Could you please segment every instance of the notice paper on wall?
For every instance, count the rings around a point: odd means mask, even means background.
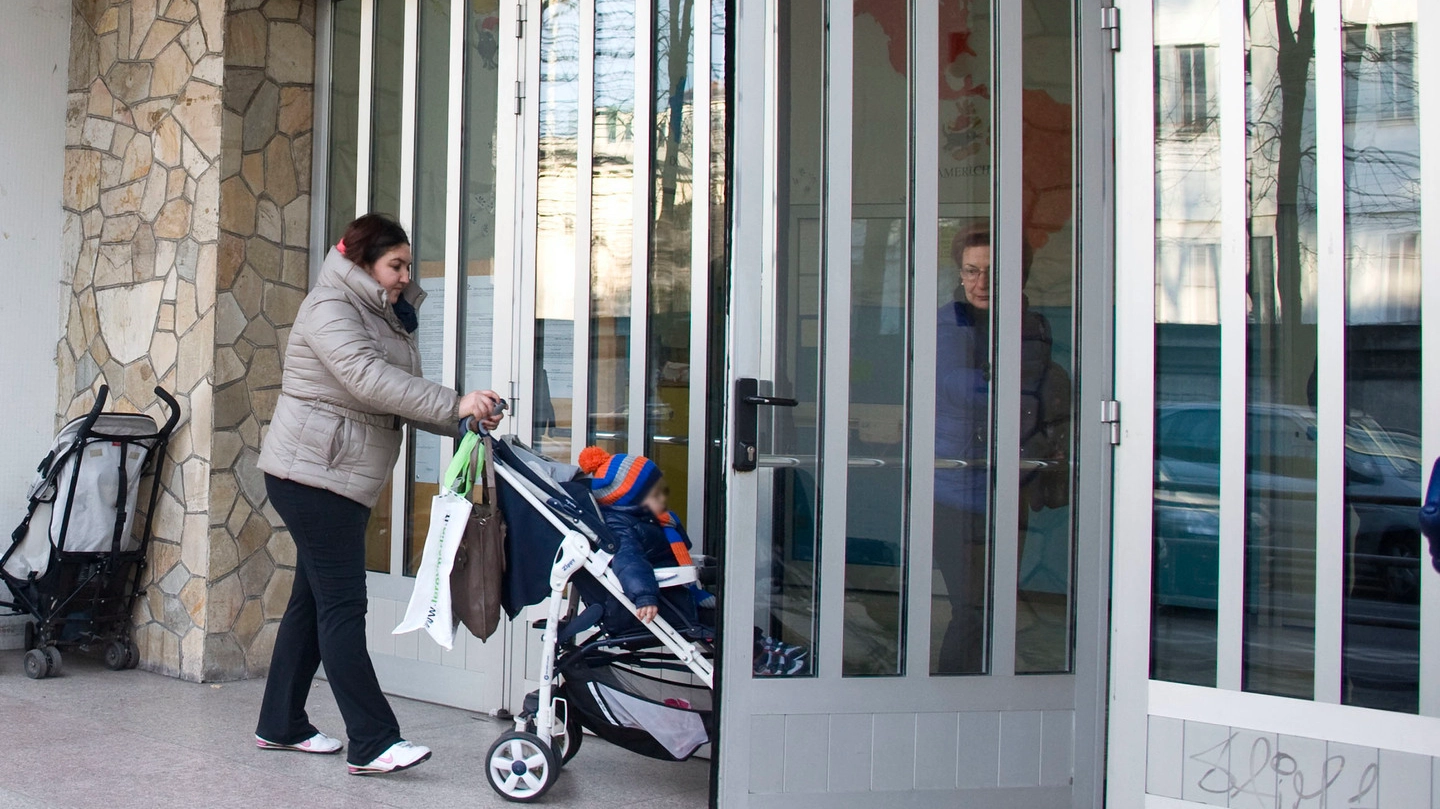
[[[422,371],[425,378],[435,382],[443,382],[444,327],[445,305],[445,278],[421,278],[418,283],[428,296],[419,311],[419,323],[416,336],[421,359]]]

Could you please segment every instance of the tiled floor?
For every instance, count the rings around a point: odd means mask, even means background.
[[[344,757],[257,750],[252,743],[253,725],[264,685],[261,680],[212,685],[188,683],[139,671],[111,672],[78,653],[67,654],[63,676],[35,682],[24,677],[20,651],[0,651],[0,809],[227,807],[301,807],[321,809],[336,807],[497,807],[506,805],[488,786],[481,762],[492,740],[509,727],[489,717],[404,699],[391,699],[407,738],[434,748],[434,758],[414,770],[385,777],[359,778],[346,774]],[[590,738],[541,804],[556,807],[633,807],[637,809],[699,809],[707,805],[709,762],[697,760],[680,764],[652,761]],[[344,729],[327,685],[319,681],[311,695],[311,720],[335,736]]]

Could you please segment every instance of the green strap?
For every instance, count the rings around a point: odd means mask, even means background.
[[[478,468],[484,464],[483,449],[480,434],[468,430],[457,446],[445,476],[445,485],[447,489],[463,496],[468,496],[473,486]],[[472,458],[478,459],[472,465]]]

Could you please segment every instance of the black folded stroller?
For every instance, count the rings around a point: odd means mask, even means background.
[[[697,580],[695,568],[660,568],[655,571],[662,595],[660,615],[648,625],[634,621],[635,610],[609,566],[618,545],[604,524],[585,479],[576,480],[579,468],[545,459],[512,439],[494,442],[493,458],[500,509],[506,521],[507,559],[502,603],[512,619],[524,608],[550,599],[543,629],[540,689],[528,695],[514,729],[493,743],[486,760],[487,777],[493,789],[509,801],[537,801],[553,784],[560,768],[578,753],[584,729],[633,752],[664,760],[685,761],[713,737],[713,630],[688,620],[671,599],[692,597],[684,586]],[[623,615],[606,614],[607,606],[619,603]]]
[[[138,597],[159,487],[152,485],[142,528],[135,530],[136,507],[143,478],[158,478],[168,440],[180,417],[177,401],[159,386],[153,390],[170,412],[165,425],[158,427],[152,418],[142,414],[103,412],[109,388],[102,386],[89,413],[66,424],[41,462],[29,490],[26,516],[12,534],[12,543],[0,558],[0,575],[14,600],[0,600],[0,606],[34,618],[25,626],[25,673],[35,680],[60,673],[62,662],[60,648],[103,649],[105,665],[115,671],[137,665],[139,652],[131,637],[132,611]]]

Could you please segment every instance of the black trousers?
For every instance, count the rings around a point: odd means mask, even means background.
[[[945,582],[951,609],[951,616],[942,641],[936,674],[977,674],[985,672],[986,608],[988,585],[988,541],[985,514],[958,510],[936,503],[934,515],[933,559]]]
[[[319,664],[323,661],[330,686],[343,717],[349,741],[347,757],[351,764],[367,764],[401,739],[398,722],[379,685],[366,645],[365,625],[367,605],[364,537],[371,509],[343,496],[266,474],[267,495],[294,538],[297,554],[296,573],[292,592],[277,635],[256,734],[272,742],[293,745],[317,733],[307,716],[304,705]]]

